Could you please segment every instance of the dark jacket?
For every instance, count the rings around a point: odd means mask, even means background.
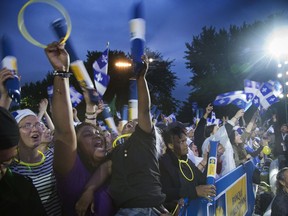
[[[188,163],[192,170],[193,174],[191,172],[188,166],[182,163],[181,167],[183,172],[186,177],[185,178],[180,170],[178,158],[175,155],[170,149],[167,149],[166,153],[160,158],[159,163],[160,173],[161,177],[160,177],[162,185],[162,190],[166,195],[166,199],[164,205],[169,211],[173,211],[175,208],[179,199],[184,198],[194,199],[198,198],[196,190],[196,186],[206,184],[206,178],[204,174],[196,167],[192,161],[188,159]],[[185,179],[194,179],[191,181]],[[187,159],[186,155],[183,160]]]
[[[288,200],[288,194],[286,192],[282,191],[278,192],[277,192],[276,196],[273,201],[271,209],[271,216],[288,216],[288,204],[287,206]]]
[[[37,191],[32,182],[32,180],[27,177],[21,175],[13,172],[8,169],[4,176],[0,181],[0,215],[3,216],[19,215],[40,216],[44,216],[46,215],[45,211],[43,207]]]
[[[205,135],[205,127],[207,123],[207,121],[203,116],[199,121],[196,128],[194,132],[194,144],[197,146],[198,150],[199,156],[202,156],[202,148],[203,142],[204,142],[206,138]]]

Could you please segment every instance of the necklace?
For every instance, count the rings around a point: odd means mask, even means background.
[[[191,167],[188,163],[188,157],[186,160],[182,160],[178,159],[179,163],[179,165],[180,171],[184,178],[189,181],[193,181],[194,177],[194,174]],[[191,178],[188,178],[183,171],[181,166],[181,162],[182,163],[186,164],[189,169],[191,173]]]
[[[24,165],[29,167],[33,167],[38,166],[44,163],[44,162],[46,158],[46,157],[42,152],[38,150],[38,152],[41,156],[41,160],[39,162],[33,163],[27,163],[22,161],[15,158],[14,160],[19,164]]]

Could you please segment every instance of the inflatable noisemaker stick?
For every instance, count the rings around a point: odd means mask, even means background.
[[[69,38],[66,42],[65,48],[69,54],[71,63],[70,67],[73,72],[73,73],[81,87],[86,88],[89,94],[90,100],[96,104],[97,106],[98,104],[100,99],[98,94],[88,73],[84,64],[82,60],[79,60],[78,55],[77,57],[76,53],[73,48]],[[58,19],[52,23],[52,26],[55,32],[59,39],[63,37],[65,34],[65,24],[62,19]]]
[[[122,131],[123,127],[128,121],[128,105],[123,105],[122,109],[121,110],[121,121],[118,123],[120,124],[119,127],[119,131]]]
[[[144,55],[145,37],[145,22],[143,10],[143,4],[142,2],[138,2],[133,6],[132,13],[132,17],[129,22],[130,26],[130,30],[131,54],[133,62],[133,72],[135,77],[137,77],[137,75],[141,69],[143,65],[142,59],[140,58]],[[130,87],[129,106],[129,120],[137,119],[138,118],[137,113],[138,115],[138,101],[137,88],[137,84],[135,79],[130,79],[129,83]]]
[[[207,173],[207,185],[215,185],[216,172],[217,164],[217,153],[218,141],[210,141],[210,148],[208,161],[207,166],[208,166]],[[213,197],[208,197],[211,199],[208,201],[214,201]]]
[[[137,84],[136,79],[130,79],[129,82],[129,91],[128,112],[128,120],[130,121],[138,118],[138,101],[137,88]]]
[[[10,98],[18,105],[19,105],[21,97],[21,91],[19,79],[18,74],[17,64],[17,60],[12,51],[12,46],[11,42],[7,36],[3,36],[2,39],[2,52],[3,58],[1,63],[1,67],[9,69],[13,74],[15,78],[10,78],[6,80],[4,84]]]
[[[109,106],[106,103],[102,112],[103,117],[105,121],[105,122],[109,128],[110,129],[116,134],[118,135],[118,131],[114,120],[112,115],[111,114]]]

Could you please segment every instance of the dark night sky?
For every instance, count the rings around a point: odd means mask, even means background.
[[[174,94],[179,100],[185,100],[188,95],[188,88],[184,86],[191,75],[185,68],[184,51],[186,50],[185,43],[192,41],[192,37],[199,34],[203,26],[214,26],[217,28],[228,28],[231,24],[241,26],[243,22],[252,23],[257,20],[264,20],[270,15],[276,12],[285,12],[287,15],[288,4],[288,0],[192,0],[145,0],[146,32],[146,45],[151,49],[159,52],[163,54],[164,60],[168,59],[170,60],[175,59],[175,65],[172,69],[180,79]],[[130,0],[58,0],[66,9],[70,16],[72,23],[72,27],[71,40],[78,55],[82,60],[86,60],[86,56],[87,50],[91,50],[104,51],[107,41],[110,41],[110,50],[122,50],[126,52],[130,52],[129,29],[128,21],[131,15],[131,7],[134,1]],[[46,74],[51,68],[44,54],[43,49],[37,47],[31,44],[24,39],[18,29],[17,24],[17,20],[18,12],[28,0],[0,0],[0,37],[4,34],[8,35],[13,42],[14,52],[17,58],[19,71],[22,77],[22,83],[40,80],[44,78]],[[50,6],[42,3],[30,5],[25,12],[25,24],[31,35],[42,43],[46,44],[54,40],[55,37],[50,27],[50,23],[61,15]]]

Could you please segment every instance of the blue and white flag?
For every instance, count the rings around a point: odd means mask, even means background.
[[[216,116],[215,112],[212,111],[211,114],[211,118],[207,118],[207,125],[211,125],[214,124],[215,120],[216,120]]]
[[[244,81],[244,89],[246,96],[247,101],[251,101],[254,97],[258,91],[261,85],[261,83],[254,81],[246,79]]]
[[[48,86],[47,89],[48,98],[50,98],[51,99],[53,95],[53,86]]]
[[[193,102],[191,103],[192,107],[192,112],[195,113],[198,108],[198,103],[197,102]]]
[[[283,87],[279,81],[275,80],[269,80],[268,83],[272,85],[272,89],[274,94],[276,97],[280,96],[283,92]]]
[[[158,119],[162,112],[161,110],[157,109],[153,117],[154,117],[154,119],[158,120]]]
[[[83,95],[77,91],[76,90],[73,86],[70,86],[70,95],[72,106],[75,107],[83,100]]]
[[[108,73],[108,57],[109,49],[107,48],[101,55],[93,64],[94,77],[94,81],[97,91],[102,98],[104,94],[110,81],[110,76],[106,73]]]
[[[154,117],[155,113],[156,113],[157,107],[156,105],[152,105],[150,111],[152,117]]]
[[[271,84],[267,82],[266,82],[262,84],[259,90],[256,94],[256,95],[253,100],[253,104],[257,107],[261,107],[266,110],[273,104],[279,101],[279,99],[274,95],[273,88]]]
[[[234,92],[230,92],[218,95],[215,100],[214,99],[213,105],[218,106],[223,106],[227,105],[231,103],[242,109],[246,109],[246,106],[249,104],[246,98],[246,95],[244,91],[232,91]]]
[[[176,117],[174,113],[171,113],[170,115],[166,117],[166,121],[169,123],[176,122]]]
[[[70,86],[70,97],[73,108],[74,107],[78,106],[79,102],[80,104],[81,102],[84,98],[82,94],[77,91],[73,86]],[[51,99],[53,95],[53,86],[49,86],[48,85],[47,90],[48,97],[50,101],[51,103]]]
[[[213,125],[220,125],[222,122],[220,119],[216,118],[216,113],[212,111],[211,114],[211,118],[207,118],[206,124],[207,126],[215,124]]]

